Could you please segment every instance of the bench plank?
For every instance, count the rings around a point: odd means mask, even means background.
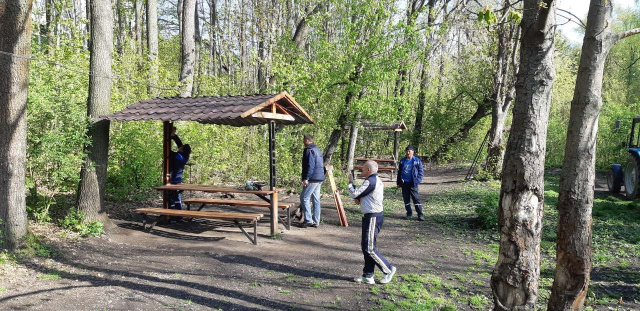
[[[378,171],[395,171],[396,169],[395,167],[379,166],[378,169]],[[356,165],[358,166],[354,166],[354,169],[362,170],[363,166],[361,165]]]
[[[187,209],[191,211],[191,204],[201,204],[197,211],[201,211],[207,204],[223,205],[234,206],[250,206],[271,208],[271,203],[265,201],[243,200],[214,199],[207,198],[191,198],[182,200],[183,204],[187,204]],[[293,207],[298,203],[288,202],[278,202],[278,208],[286,211],[286,217],[287,218],[283,219],[279,216],[277,216],[287,230],[290,230],[291,224],[291,207]]]
[[[147,214],[152,214],[160,216],[166,215],[167,216],[177,216],[195,218],[214,219],[219,220],[232,221],[254,245],[257,245],[257,222],[264,214],[252,213],[224,212],[207,212],[178,210],[159,208],[140,208],[135,211],[143,215],[143,228],[149,232],[155,225],[160,217],[157,218],[155,222],[152,223],[148,229],[146,228],[147,218]],[[253,239],[246,231],[239,222],[249,222],[253,224]]]
[[[236,206],[249,206],[266,207],[270,207],[271,205],[270,203],[265,201],[245,200],[235,200],[221,199],[199,198],[188,198],[181,201],[186,204],[191,204],[195,203],[208,204],[229,205]],[[282,209],[286,209],[297,204],[290,202],[278,202],[278,208]]]
[[[365,158],[356,158],[353,160],[358,161],[365,161],[372,160],[376,162],[393,163],[397,162],[394,160],[383,159]]]

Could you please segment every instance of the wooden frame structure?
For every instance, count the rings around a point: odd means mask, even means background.
[[[399,138],[399,133],[407,129],[406,125],[402,122],[395,123],[388,125],[382,125],[371,122],[362,122],[361,125],[363,129],[369,130],[392,131],[394,132],[393,159],[394,157],[394,168],[398,160]],[[360,158],[354,158],[353,161],[373,160],[376,161],[388,162],[389,160],[376,159]],[[383,165],[382,170],[390,171],[390,167],[384,167]],[[351,126],[347,125],[344,129],[349,130]],[[354,168],[361,168],[361,166],[354,165]]]
[[[278,227],[278,192],[276,186],[276,154],[275,150],[276,142],[275,128],[276,124],[292,125],[297,124],[314,124],[315,122],[311,117],[295,100],[295,99],[285,91],[278,94],[242,96],[224,96],[183,98],[179,97],[150,99],[134,104],[119,112],[102,117],[102,119],[117,121],[163,121],[163,156],[162,185],[169,185],[170,175],[171,130],[173,126],[173,121],[194,121],[205,124],[214,124],[229,125],[238,127],[268,124],[269,130],[269,171],[270,179],[269,186],[272,191],[269,198],[263,196],[262,198],[271,204],[271,236],[275,235]],[[163,193],[163,208],[169,208],[168,192],[166,189]]]

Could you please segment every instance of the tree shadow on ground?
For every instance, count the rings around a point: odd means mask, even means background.
[[[216,309],[231,310],[255,310],[255,307],[250,307],[196,293],[192,290],[197,290],[208,293],[244,301],[251,304],[259,305],[268,310],[273,309],[281,309],[311,310],[298,304],[290,304],[286,302],[256,296],[237,290],[226,289],[221,287],[177,279],[165,279],[124,269],[112,269],[92,266],[70,260],[65,257],[57,257],[57,261],[66,265],[89,272],[96,272],[106,277],[87,274],[75,273],[53,269],[42,263],[26,261],[21,263],[43,274],[54,274],[64,279],[88,283],[92,285],[71,286],[41,291],[36,291],[7,296],[0,298],[0,303],[8,301],[15,298],[36,295],[43,292],[49,292],[84,287],[120,287],[137,292],[164,296],[182,300],[190,300],[192,303]],[[110,253],[102,252],[105,260],[110,261],[109,257]],[[96,250],[87,249],[88,253]],[[181,285],[184,289],[175,288]]]

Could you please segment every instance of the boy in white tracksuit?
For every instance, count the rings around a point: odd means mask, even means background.
[[[376,284],[373,278],[375,266],[381,269],[385,276],[379,282],[383,284],[390,282],[396,271],[396,267],[392,266],[378,251],[376,246],[377,242],[377,236],[381,229],[383,224],[383,196],[384,186],[377,174],[378,166],[376,162],[372,161],[368,161],[363,167],[362,174],[366,179],[360,187],[355,188],[353,184],[353,176],[349,175],[350,182],[348,187],[349,195],[356,200],[356,204],[360,204],[360,209],[363,214],[362,221],[362,228],[361,247],[364,257],[365,263],[362,276],[354,279],[358,283]]]

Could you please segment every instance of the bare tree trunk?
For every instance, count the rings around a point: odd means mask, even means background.
[[[12,251],[19,249],[23,244],[27,233],[27,225],[25,179],[25,171],[27,143],[27,105],[29,66],[29,60],[8,55],[0,54],[0,173],[0,243],[0,247]],[[31,18],[32,0],[21,0],[20,1],[0,2],[0,51],[14,54],[26,57],[30,57],[31,39]]]
[[[86,33],[88,34],[86,42],[85,41],[87,50],[89,50],[91,45],[90,41],[91,25],[91,15],[90,4],[91,0],[85,0],[85,17],[87,21],[86,26]]]
[[[53,6],[54,6],[53,0],[45,0],[45,24],[46,22],[44,29],[45,29],[45,33],[44,33],[46,40],[46,52],[47,54],[51,54],[51,45],[54,39],[53,40],[52,29],[52,25],[54,18],[53,14],[54,14]]]
[[[104,223],[106,227],[111,227],[112,223],[108,218],[105,210],[104,203],[109,141],[109,123],[106,119],[97,121],[99,117],[110,113],[111,85],[111,70],[113,43],[112,12],[110,0],[91,0],[91,29],[90,70],[92,74],[89,77],[89,92],[87,108],[87,115],[91,123],[88,132],[91,144],[85,147],[87,157],[81,169],[77,203],[78,209],[84,213],[86,222],[99,221]]]
[[[418,96],[418,106],[416,112],[416,116],[414,124],[414,128],[412,138],[412,143],[415,149],[415,152],[418,153],[419,151],[421,140],[424,114],[424,110],[426,106],[426,94],[428,81],[427,76],[427,69],[428,63],[423,61],[421,72],[420,83],[420,88]]]
[[[183,1],[185,0],[178,0],[177,7],[177,17],[179,29],[179,34],[178,34],[182,39],[183,23],[183,15],[184,5]]]
[[[196,0],[183,0],[182,24],[181,55],[181,71],[180,75],[181,89],[180,97],[188,97],[192,96],[195,58],[195,18]]]
[[[441,158],[449,151],[450,147],[463,140],[466,139],[471,129],[481,120],[485,117],[489,115],[490,104],[488,100],[484,100],[480,102],[477,102],[477,106],[476,110],[472,116],[459,128],[457,132],[452,135],[442,144],[435,151],[430,158],[431,161],[436,161]]]
[[[345,102],[344,109],[338,118],[337,126],[332,132],[326,147],[323,153],[323,161],[324,165],[329,164],[334,153],[340,140],[346,124],[350,109],[351,104],[355,98],[356,94],[353,90],[349,90],[345,98]],[[357,83],[359,80],[361,75],[364,68],[364,63],[359,63],[351,75],[349,79],[351,83]]]
[[[311,16],[316,14],[322,10],[323,10],[326,4],[321,2],[314,7],[311,11],[306,12],[305,16],[303,16],[297,24],[292,39],[298,49],[300,50],[304,47],[309,29],[308,20]]]
[[[210,42],[210,69],[209,74],[215,76],[218,74],[217,66],[216,61],[217,53],[216,55],[217,43],[218,23],[217,8],[217,0],[209,0],[210,12],[210,26],[209,30]]]
[[[117,22],[118,23],[116,39],[116,49],[118,56],[122,56],[124,52],[123,44],[124,46],[124,24],[122,8],[122,0],[116,0],[116,4]]]
[[[548,310],[582,310],[587,294],[592,264],[591,258],[592,250],[592,213],[594,190],[596,143],[599,113],[602,106],[602,98],[601,94],[605,62],[611,48],[623,37],[612,30],[610,23],[613,8],[611,0],[591,0],[582,50],[571,109],[559,188],[558,208],[559,214],[557,233],[557,261],[552,292],[548,306]],[[640,32],[637,28],[634,33]]]
[[[148,92],[151,97],[157,97],[157,91],[152,86],[156,85],[158,81],[158,19],[157,0],[147,0],[147,33],[148,55],[150,64],[149,75],[149,83]]]
[[[510,82],[509,63],[509,57],[511,57],[514,68],[514,78],[517,73],[515,56],[517,49],[516,47],[519,30],[512,25],[501,25],[498,31],[498,49],[496,65],[496,70],[494,73],[493,90],[491,95],[492,115],[488,146],[487,164],[486,169],[488,173],[495,177],[500,177],[504,155],[504,132],[505,124],[510,106],[512,102],[515,89],[514,84]],[[504,4],[505,6],[509,5],[508,0]],[[510,27],[510,34],[507,33]]]
[[[358,117],[356,117],[356,121],[355,119],[351,124],[350,131],[348,148],[347,155],[347,173],[350,173],[354,168],[354,159],[356,144],[358,136],[358,130],[359,124]]]
[[[195,16],[194,18],[195,26],[194,24],[195,32],[195,50],[194,63],[194,67],[195,75],[194,73],[193,92],[192,90],[193,96],[197,96],[199,92],[199,83],[201,72],[201,50],[202,44],[200,26],[198,8],[198,1],[196,0],[196,7],[194,12]]]
[[[555,25],[555,1],[545,0],[541,6],[537,0],[525,0],[521,25],[522,33],[520,56],[520,68],[516,85],[516,101],[514,106],[512,128],[507,145],[503,170],[498,216],[501,237],[498,261],[494,269],[491,279],[495,310],[535,310],[536,306],[540,268],[540,244],[543,213],[544,191],[544,165],[546,145],[547,124],[555,72],[553,64]]]
[[[135,30],[136,50],[138,55],[143,56],[143,35],[142,18],[143,20],[142,13],[142,0],[134,0],[135,6]]]

